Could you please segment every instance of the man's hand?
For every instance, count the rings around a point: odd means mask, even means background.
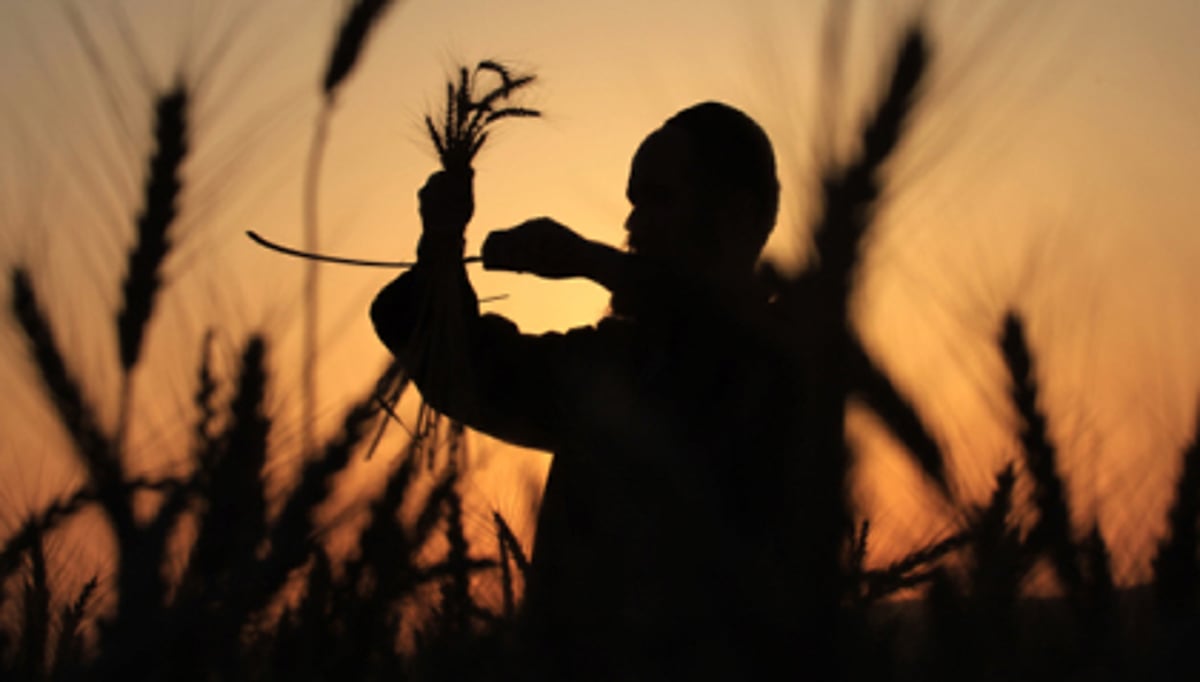
[[[485,269],[533,273],[541,277],[557,279],[576,277],[594,278],[602,251],[608,248],[589,241],[552,219],[543,217],[530,220],[510,229],[491,232],[487,237],[482,247],[482,261]]]
[[[463,245],[463,234],[473,214],[473,171],[467,168],[460,171],[449,172],[444,170],[433,173],[418,194],[423,230],[418,252],[419,259],[461,259]]]

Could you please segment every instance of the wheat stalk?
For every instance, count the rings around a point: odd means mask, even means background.
[[[388,602],[400,596],[400,590],[392,588],[404,581],[397,578],[425,538],[410,537],[397,518],[398,511],[410,489],[417,471],[416,458],[407,456],[390,476],[383,492],[370,506],[371,521],[359,536],[359,555],[347,564],[346,573],[349,582],[354,585],[367,567],[388,565],[396,567],[388,577],[376,576],[377,584],[375,594]]]
[[[493,512],[493,516],[501,542],[508,547],[508,550],[523,576],[528,574],[531,568],[531,565],[521,544],[507,522],[499,512]]]
[[[237,390],[229,406],[230,423],[209,454],[215,461],[203,464],[206,475],[202,483],[207,504],[199,518],[200,532],[193,544],[184,584],[196,584],[223,600],[240,573],[245,573],[244,563],[254,556],[256,548],[266,534],[266,513],[260,476],[266,460],[267,440],[270,424],[263,412],[267,378],[265,366],[265,341],[260,337],[252,337],[243,352]],[[233,605],[227,604],[226,611],[234,611]]]
[[[373,397],[354,404],[346,415],[338,433],[325,447],[321,456],[308,459],[301,468],[299,481],[268,530],[269,552],[261,562],[252,578],[253,586],[252,600],[247,611],[257,611],[263,607],[284,583],[289,573],[302,565],[308,557],[314,530],[312,512],[326,497],[334,474],[346,467],[352,454],[365,437],[376,412]]]
[[[913,552],[883,569],[865,571],[863,575],[866,585],[866,602],[877,600],[899,591],[926,583],[932,579],[936,569],[932,565],[951,553],[967,545],[971,539],[970,533],[956,533]]]
[[[64,607],[60,615],[57,643],[55,647],[54,664],[51,677],[55,679],[69,679],[78,674],[78,669],[83,657],[83,638],[79,631],[98,586],[98,578],[94,576],[84,584],[73,603]]]
[[[834,620],[838,606],[838,587],[842,582],[841,547],[850,530],[845,491],[848,455],[845,439],[845,413],[854,340],[850,327],[848,299],[858,263],[858,257],[872,221],[883,181],[883,168],[899,144],[912,114],[929,59],[928,44],[919,25],[909,29],[898,51],[887,85],[861,134],[860,154],[845,169],[827,168],[823,170],[821,211],[813,230],[819,265],[784,286],[780,297],[790,308],[792,332],[806,347],[806,452],[793,475],[804,489],[789,512],[792,522],[808,530],[810,542],[802,555],[800,548],[789,549],[788,563],[801,571],[806,565],[816,586],[810,589],[814,606],[804,617],[814,637],[833,637],[828,631],[814,624]],[[832,638],[812,648],[822,652],[832,647]]]
[[[50,505],[39,513],[28,515],[16,533],[11,535],[0,550],[0,583],[7,579],[19,567],[21,555],[29,550],[38,534],[52,531],[77,514],[86,506],[100,501],[99,495],[91,488],[84,488]],[[152,480],[143,478],[135,478],[122,485],[120,494],[127,497],[139,491],[148,491],[172,493],[187,488],[175,479]]]
[[[351,72],[358,61],[372,29],[395,3],[390,0],[358,0],[351,4],[343,19],[322,80],[322,92],[327,100],[333,100],[340,86]]]
[[[193,397],[193,402],[197,409],[197,419],[193,429],[193,449],[202,456],[207,444],[212,443],[212,434],[217,414],[214,398],[218,387],[212,371],[212,349],[215,333],[210,329],[205,335],[201,344],[201,360],[197,375],[196,391]]]
[[[357,0],[349,8],[340,26],[321,85],[323,101],[316,123],[304,180],[304,249],[310,253],[319,252],[319,224],[318,195],[319,175],[335,98],[339,88],[356,64],[372,30],[394,4],[391,0]],[[319,329],[319,272],[315,262],[308,262],[304,272],[304,320],[301,376],[302,402],[302,436],[304,453],[311,456],[316,448],[316,414],[319,398],[317,376],[317,361]]]
[[[424,118],[427,133],[445,173],[465,179],[469,188],[472,162],[485,143],[494,124],[502,119],[540,117],[540,112],[534,109],[510,104],[510,98],[536,81],[532,74],[515,74],[495,60],[482,60],[472,69],[459,67],[456,80],[447,81],[443,111],[427,114]],[[441,311],[455,309],[466,284],[460,272],[439,268],[433,275],[441,280],[430,288],[440,300],[424,301],[418,337],[429,343],[451,347],[451,351],[443,349],[444,357],[460,357],[452,347],[463,342],[465,332],[461,318],[443,315]],[[470,367],[451,367],[448,372],[426,365],[418,368],[428,382],[461,385],[467,383],[456,372],[469,373]],[[485,74],[498,81],[491,89],[485,90],[481,82]],[[431,357],[422,349],[415,349],[414,356],[421,358]],[[424,237],[418,248],[419,258],[425,245]],[[423,407],[419,416],[434,414]],[[451,442],[452,450],[458,442],[455,437]],[[469,203],[471,198],[469,193],[463,200]],[[424,432],[418,423],[417,433]],[[465,395],[464,400],[474,399]]]
[[[23,268],[17,267],[11,272],[11,297],[10,306],[29,345],[44,388],[75,447],[75,451],[85,468],[106,510],[118,527],[131,528],[133,523],[132,513],[119,488],[124,476],[121,463],[108,437],[102,432],[91,406],[84,397],[80,384],[67,367],[49,322],[37,298],[28,274]]]
[[[516,599],[511,564],[509,547],[497,522],[498,561],[501,571],[501,581],[503,612],[505,616],[511,618],[516,610]],[[495,512],[495,517],[500,518],[499,514]]]
[[[182,186],[180,174],[188,149],[188,131],[186,119],[188,99],[187,90],[180,84],[159,98],[155,107],[155,148],[151,156],[143,196],[143,206],[136,223],[136,242],[129,255],[125,277],[122,287],[122,306],[116,317],[122,370],[129,373],[136,364],[141,352],[146,327],[152,316],[154,303],[162,284],[162,266],[170,246],[168,232],[177,215],[177,205]]]
[[[921,84],[928,68],[929,48],[923,32],[914,26],[906,35],[897,54],[887,89],[861,134],[861,148],[857,159],[842,171],[830,170],[826,172],[823,189],[823,214],[814,232],[821,273],[828,279],[834,292],[842,292],[849,286],[855,263],[880,193],[883,167],[899,145],[916,104]]]
[[[508,68],[493,60],[483,60],[472,70],[463,67],[458,70],[458,82],[447,82],[445,110],[436,116],[439,123],[435,124],[433,115],[426,115],[424,121],[428,135],[444,170],[466,171],[487,140],[489,131],[495,123],[506,118],[524,118],[541,116],[538,110],[508,104],[510,97],[534,82],[535,76],[528,74],[513,74]],[[292,248],[267,239],[253,231],[247,231],[247,236],[261,246],[278,252],[312,261],[371,267],[406,269],[414,266],[415,262],[353,258],[319,254],[316,231],[317,219],[316,192],[321,157],[327,136],[328,106],[322,112],[315,129],[305,179],[305,244],[303,249]],[[317,286],[315,265],[310,264],[305,273],[306,299],[312,299]],[[493,87],[480,93],[480,79],[483,74],[493,75],[500,82]],[[478,256],[464,258],[463,263],[476,263],[482,261]],[[310,319],[306,333],[311,333],[313,323]],[[311,376],[303,381],[307,386],[310,382]],[[305,316],[316,317],[310,310]]]
[[[1153,562],[1155,586],[1160,607],[1173,618],[1194,616],[1200,608],[1200,558],[1196,552],[1199,546],[1197,526],[1200,521],[1200,414],[1198,414],[1195,433],[1183,454],[1182,470],[1177,481],[1174,500],[1168,512],[1168,535],[1160,542]]]
[[[376,383],[374,394],[383,415],[365,455],[365,459],[370,460],[381,442],[389,421],[396,421],[412,438],[413,434],[405,425],[394,409],[404,391],[410,382],[410,378],[398,362],[392,361]]]
[[[38,527],[29,548],[30,566],[30,574],[26,580],[22,608],[21,644],[18,648],[18,674],[23,674],[26,679],[36,679],[45,677],[47,663],[47,649],[50,632],[50,606],[51,596],[48,583],[44,533]]]
[[[925,475],[935,483],[940,493],[949,500],[950,492],[941,447],[926,427],[918,412],[909,399],[900,392],[886,374],[864,350],[861,343],[855,339],[851,341],[848,362],[850,367],[851,383],[850,388],[862,398],[869,408],[878,415],[914,458]]]
[[[1117,594],[1111,569],[1111,554],[1097,523],[1080,544],[1080,557],[1083,568],[1083,591],[1078,609],[1078,616],[1082,638],[1091,658],[1098,661],[1117,654],[1111,647],[1116,614]]]
[[[469,592],[470,575],[473,564],[468,555],[469,547],[462,522],[463,500],[457,489],[457,476],[453,475],[448,478],[454,482],[445,505],[447,526],[446,536],[449,546],[445,563],[448,570],[448,579],[441,584],[442,608],[451,636],[467,634],[469,628],[469,621],[474,605]]]
[[[1034,547],[1048,551],[1058,574],[1069,594],[1078,595],[1082,587],[1082,579],[1077,558],[1078,553],[1071,536],[1069,513],[1062,482],[1056,468],[1057,450],[1050,441],[1046,417],[1039,403],[1039,388],[1022,320],[1011,312],[1004,319],[1001,343],[1002,354],[1011,378],[1010,395],[1020,419],[1019,435],[1027,467],[1034,481],[1034,503],[1040,515],[1028,539]]]
[[[424,119],[426,130],[444,170],[451,172],[466,172],[486,141],[493,123],[508,118],[530,118],[542,115],[538,110],[509,104],[509,99],[535,81],[535,76],[528,74],[514,75],[508,68],[493,60],[482,60],[472,70],[462,66],[458,69],[457,82],[451,80],[446,85],[446,94],[443,111],[436,115],[426,115]],[[482,93],[477,92],[481,87],[480,81],[483,74],[493,74],[500,82]]]

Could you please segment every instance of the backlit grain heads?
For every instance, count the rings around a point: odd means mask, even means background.
[[[143,207],[136,224],[136,242],[129,256],[126,274],[122,287],[122,307],[118,314],[118,330],[121,367],[127,372],[136,364],[141,350],[145,329],[152,315],[154,302],[162,283],[162,266],[170,246],[168,232],[177,215],[178,199],[182,188],[180,171],[188,150],[186,117],[188,100],[187,90],[178,85],[159,98],[156,105],[155,148],[151,156],[144,192]]]
[[[426,129],[444,169],[448,171],[461,171],[467,169],[487,139],[489,126],[503,118],[521,118],[540,117],[539,110],[509,104],[510,97],[534,82],[535,76],[528,74],[514,75],[505,67],[494,61],[484,59],[472,71],[463,66],[458,70],[457,81],[449,81],[446,86],[445,110],[438,116],[427,115],[424,120]],[[481,76],[492,73],[500,82],[491,89],[479,94]]]

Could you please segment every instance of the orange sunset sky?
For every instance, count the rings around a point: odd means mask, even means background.
[[[903,24],[920,13],[930,22],[935,47],[932,77],[911,133],[889,170],[891,180],[855,299],[856,322],[869,348],[915,401],[947,449],[960,499],[983,500],[995,472],[1016,453],[1001,361],[992,344],[1004,309],[1015,305],[1025,316],[1079,529],[1098,521],[1114,547],[1116,574],[1129,582],[1146,576],[1184,444],[1194,429],[1200,374],[1200,194],[1193,185],[1200,174],[1200,4],[1184,0],[853,2],[841,86],[832,92],[817,83],[824,2],[699,0],[560,2],[548,0],[410,0],[388,14],[338,98],[320,183],[321,247],[325,252],[374,258],[409,258],[419,237],[415,192],[437,163],[419,121],[441,95],[444,77],[455,65],[494,57],[540,77],[524,102],[545,111],[544,119],[505,122],[476,162],[476,214],[467,236],[473,253],[488,231],[547,214],[593,239],[620,244],[629,161],[640,140],[676,110],[703,99],[720,99],[744,109],[762,123],[776,144],[785,208],[767,256],[792,267],[804,261],[817,147],[851,150],[857,124]],[[219,358],[229,370],[246,332],[261,329],[271,333],[279,452],[297,449],[300,263],[251,245],[244,229],[300,245],[303,166],[320,101],[318,87],[343,3],[327,0],[100,0],[93,2],[3,0],[0,17],[0,262],[30,265],[73,366],[107,420],[115,419],[116,351],[111,325],[149,148],[153,98],[179,74],[194,89],[191,152],[168,277],[139,377],[136,471],[161,472],[182,461],[200,337],[215,326]],[[73,465],[11,319],[3,315],[0,332],[0,536],[9,531],[18,511],[43,504],[73,481]],[[875,528],[873,560],[885,561],[954,527],[870,415],[854,410],[849,427],[857,450],[855,492]],[[322,276],[321,427],[331,429],[349,398],[363,393],[386,358],[365,316],[372,295],[392,276],[387,271],[326,266]],[[588,324],[604,312],[605,295],[597,286],[470,271],[480,296],[509,296],[488,306],[531,332]],[[547,458],[479,440],[471,486],[529,534],[531,496],[545,470]],[[387,462],[357,464],[356,489],[379,484]]]

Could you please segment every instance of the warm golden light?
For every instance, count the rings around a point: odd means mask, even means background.
[[[854,401],[846,427],[854,450],[852,494],[856,515],[872,522],[867,564],[880,567],[964,527],[964,509],[987,503],[999,471],[1020,453],[1005,367],[996,345],[1003,313],[1015,308],[1023,316],[1076,533],[1098,526],[1109,544],[1119,585],[1149,581],[1186,446],[1195,434],[1200,373],[1196,218],[1200,50],[1190,35],[1200,11],[1185,2],[1138,7],[1083,3],[998,3],[937,3],[927,12],[934,35],[934,66],[912,129],[887,169],[889,179],[852,302],[855,327],[867,350],[911,399],[946,453],[954,501],[942,500],[879,418]],[[153,97],[177,78],[192,90],[190,151],[163,291],[147,333],[129,437],[132,475],[158,476],[186,470],[202,337],[212,328],[214,371],[232,377],[247,333],[267,333],[275,451],[299,452],[302,263],[259,248],[243,236],[248,228],[293,246],[302,244],[302,171],[320,102],[318,84],[339,3],[306,2],[128,3],[127,17],[87,3],[68,13],[57,3],[7,3],[0,16],[0,264],[29,266],[70,363],[107,429],[120,419],[117,341],[110,330],[151,146]],[[854,13],[840,79],[820,73],[823,3],[659,2],[655,3],[439,2],[411,0],[390,13],[334,103],[320,181],[320,250],[381,260],[413,258],[420,231],[415,193],[438,163],[420,119],[441,96],[444,77],[457,64],[498,57],[539,75],[529,100],[545,117],[503,125],[476,162],[475,206],[466,252],[476,255],[487,232],[546,215],[599,242],[622,244],[629,162],[640,141],[679,108],[710,98],[736,104],[762,123],[777,146],[784,210],[765,257],[790,269],[807,263],[821,153],[852,154],[862,114],[912,2]],[[83,477],[18,330],[7,316],[0,327],[0,539]],[[364,395],[389,356],[372,331],[366,308],[393,271],[322,265],[318,433],[334,434],[350,401]],[[608,292],[587,281],[547,281],[469,267],[487,311],[505,315],[530,334],[591,324],[605,314]],[[549,457],[474,434],[466,485],[478,509],[498,509],[530,548]],[[362,500],[382,487],[389,461],[355,462],[328,513],[361,514]],[[85,537],[78,551],[107,575],[104,553]],[[300,457],[290,454],[270,466],[286,482]],[[393,424],[387,444],[397,452],[404,428]]]

